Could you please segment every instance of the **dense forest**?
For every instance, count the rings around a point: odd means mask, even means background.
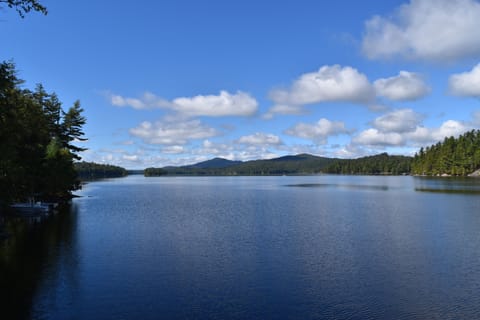
[[[112,165],[104,164],[100,164],[92,162],[85,162],[81,161],[83,162],[78,162],[74,163],[74,167],[78,175],[81,180],[92,180],[105,178],[109,178],[122,177],[127,175],[128,173],[126,169],[121,167]]]
[[[355,159],[338,159],[322,170],[325,173],[335,174],[372,175],[394,175],[409,174],[411,171],[411,166],[412,158],[405,156],[393,156],[386,153]]]
[[[21,85],[25,82],[18,78],[14,64],[10,62],[1,62],[0,67],[0,139],[1,143],[0,162],[0,202],[6,204],[15,201],[23,201],[33,197],[48,200],[65,198],[70,196],[71,192],[79,187],[79,183],[73,163],[81,157],[77,154],[85,149],[77,146],[72,143],[84,140],[82,128],[86,121],[82,114],[83,110],[78,101],[65,111],[56,94],[46,92],[42,85],[37,85],[35,90],[23,89]]]
[[[464,176],[472,173],[476,170],[480,169],[480,130],[472,130],[456,138],[452,137],[445,138],[443,141],[429,147],[421,148],[414,158],[412,164],[412,173],[419,175],[441,175]]]
[[[286,156],[278,158],[266,160],[255,160],[243,162],[233,162],[229,165],[225,166],[225,162],[219,167],[209,165],[203,161],[200,166],[196,165],[192,165],[179,167],[168,167],[162,168],[170,175],[277,175],[300,174],[313,174],[320,173],[322,168],[334,160],[332,159],[314,156],[306,154],[302,154],[294,156]],[[218,159],[214,159],[209,163],[218,162]]]
[[[278,158],[266,160],[256,160],[244,162],[237,162],[225,160],[221,161],[218,158],[197,164],[179,167],[149,168],[144,171],[145,176],[170,175],[289,175],[312,174],[328,173],[333,174],[365,174],[370,175],[389,174],[393,175],[406,174],[410,173],[411,157],[399,156],[391,156],[384,153],[379,155],[350,160],[331,158],[319,157],[307,154],[303,154],[292,156],[286,156]],[[215,168],[215,164],[222,164]]]
[[[166,175],[168,172],[165,170],[161,168],[157,168],[149,167],[151,168],[146,168],[143,172],[144,176],[147,177],[159,176]]]

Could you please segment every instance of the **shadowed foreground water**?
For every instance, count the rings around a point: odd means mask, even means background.
[[[317,319],[471,319],[480,317],[480,179],[431,179],[407,177],[358,177],[336,176],[286,177],[225,177],[147,178],[131,176],[126,178],[89,183],[81,193],[82,198],[75,199],[70,210],[40,225],[30,226],[15,225],[17,235],[0,246],[0,275],[2,310],[19,318],[52,319]]]

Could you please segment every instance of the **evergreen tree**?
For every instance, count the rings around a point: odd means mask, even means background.
[[[17,77],[14,64],[10,62],[2,62],[0,66],[0,202],[7,203],[13,201],[25,200],[30,197],[45,198],[61,198],[69,195],[70,191],[78,187],[77,177],[73,165],[73,159],[80,159],[78,152],[86,150],[71,143],[84,140],[82,127],[85,123],[85,119],[81,114],[83,110],[77,101],[67,112],[63,111],[56,95],[47,93],[40,84],[34,92],[20,87],[23,81]]]
[[[86,123],[86,119],[82,115],[83,110],[80,106],[80,102],[76,101],[73,106],[64,114],[63,121],[62,126],[61,124],[62,131],[60,136],[64,147],[66,147],[72,153],[73,157],[77,160],[82,159],[76,154],[79,152],[84,151],[87,149],[73,145],[72,142],[77,141],[85,141],[88,139],[82,138],[84,134],[82,130],[82,126]]]
[[[446,137],[443,141],[431,146],[425,148],[421,148],[414,158],[412,166],[412,173],[422,175],[442,175],[444,174],[458,176],[465,176],[480,168],[480,130],[472,130],[461,135],[457,138],[451,137]]]

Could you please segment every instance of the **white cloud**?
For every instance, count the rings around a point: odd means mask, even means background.
[[[272,134],[258,133],[259,132],[256,133],[251,135],[243,136],[238,139],[238,143],[250,145],[258,145],[262,146],[275,145],[279,145],[283,143],[281,139],[277,136]]]
[[[187,151],[185,147],[184,146],[176,145],[172,145],[170,146],[166,146],[162,148],[162,153],[167,154],[181,154],[186,152]]]
[[[359,146],[378,147],[382,148],[389,147],[401,147],[405,146],[412,147],[424,146],[441,141],[446,137],[452,136],[456,137],[473,128],[471,123],[452,120],[448,120],[444,122],[438,127],[429,128],[422,125],[424,116],[409,109],[398,109],[385,114],[375,119],[371,122],[372,128],[367,129],[352,138],[352,144]]]
[[[122,155],[122,159],[128,161],[132,162],[136,162],[139,161],[139,156],[137,155],[130,155],[124,154],[126,155]]]
[[[190,116],[210,116],[214,117],[221,116],[249,116],[254,114],[257,110],[258,104],[256,100],[246,93],[239,91],[235,94],[231,94],[225,91],[221,91],[219,95],[200,95],[190,98],[178,98],[174,100],[172,109],[182,114]]]
[[[435,143],[441,141],[446,137],[452,136],[456,137],[472,129],[471,124],[459,121],[451,120],[447,120],[438,127],[434,128],[428,128],[423,126],[420,122],[421,116],[408,109],[400,110],[399,117],[403,117],[411,119],[409,124],[396,123],[395,121],[390,121],[397,116],[393,116],[392,119],[388,119],[394,112],[388,115],[377,118],[373,122],[374,128],[370,128],[361,132],[352,139],[352,143],[358,146],[380,147],[393,146],[423,146]]]
[[[450,93],[458,96],[475,97],[480,97],[480,62],[470,71],[452,75],[449,79],[449,89]]]
[[[416,100],[422,98],[430,92],[430,89],[419,74],[401,70],[398,76],[375,80],[374,85],[375,89],[378,96],[382,96],[395,101],[403,101]]]
[[[440,127],[432,132],[432,137],[436,140],[442,140],[446,137],[448,137],[452,136],[457,137],[462,134],[472,129],[470,124],[465,123],[465,122],[453,120],[448,120],[443,123]]]
[[[435,143],[443,140],[447,137],[453,136],[456,137],[472,129],[472,126],[469,124],[464,122],[453,120],[448,120],[443,123],[437,128],[432,128],[418,127],[412,132],[406,134],[406,137],[417,145],[422,145]]]
[[[205,160],[212,157],[212,156],[219,157],[231,160],[239,160],[243,161],[261,159],[266,159],[278,157],[278,154],[269,150],[269,145],[252,144],[245,146],[245,144],[229,143],[215,143],[209,140],[204,140],[200,148],[194,149],[190,153],[206,158]],[[283,145],[271,145],[274,147],[280,147]]]
[[[308,139],[320,144],[326,144],[329,136],[334,136],[342,134],[347,134],[350,132],[345,128],[345,124],[342,122],[337,122],[322,118],[317,123],[313,124],[299,123],[293,127],[285,131],[285,134],[305,139]]]
[[[135,128],[130,129],[130,134],[136,137],[143,139],[146,143],[153,144],[176,145],[181,145],[185,144],[190,140],[202,139],[210,137],[217,136],[218,132],[213,128],[205,126],[198,120],[182,121],[184,122],[176,121],[178,122],[161,120],[153,123],[146,121],[141,123],[140,125]]]
[[[405,140],[401,134],[396,132],[382,132],[375,128],[371,128],[361,132],[359,135],[358,135],[352,139],[353,143],[362,145],[375,146],[399,146],[405,144]]]
[[[410,109],[398,109],[381,116],[375,119],[372,124],[375,128],[383,132],[395,132],[399,133],[406,132],[410,132],[416,129],[417,126],[420,125],[424,117]]]
[[[120,107],[130,106],[136,109],[149,109],[158,108],[172,110],[182,115],[191,117],[200,116],[220,117],[223,116],[250,116],[256,113],[258,106],[258,102],[251,96],[247,93],[239,91],[234,94],[222,90],[218,95],[199,95],[192,97],[179,97],[170,102],[151,93],[147,92],[140,98],[126,98],[119,95],[110,95],[110,101],[112,105]]]
[[[366,156],[378,153],[379,152],[374,151],[372,152],[361,147],[353,144],[354,143],[350,143],[340,148],[338,148],[334,151],[332,155],[333,157],[337,157],[345,159],[352,158],[357,158]]]
[[[264,120],[265,119],[269,119],[273,118],[276,114],[289,115],[301,115],[306,113],[303,107],[304,106],[286,105],[275,105],[269,109],[267,113],[263,115]]]
[[[166,100],[156,96],[152,93],[146,91],[141,98],[127,98],[117,95],[112,94],[109,96],[111,104],[118,107],[125,107],[129,106],[135,109],[147,109],[162,108],[166,108],[171,107],[171,103]]]
[[[381,58],[402,57],[410,59],[445,61],[450,61],[468,57],[474,57],[480,54],[480,37],[476,34],[480,28],[480,4],[474,0],[412,0],[407,4],[400,6],[392,15],[387,17],[375,16],[367,21],[362,45],[364,53],[371,59]]]
[[[372,101],[374,97],[374,91],[366,76],[355,69],[347,66],[334,65],[332,66],[323,66],[316,72],[307,73],[302,75],[295,81],[289,89],[278,89],[270,92],[270,97],[276,104],[270,112],[282,113],[282,111],[292,112],[298,112],[298,106],[315,103],[326,102],[349,102],[365,104]]]

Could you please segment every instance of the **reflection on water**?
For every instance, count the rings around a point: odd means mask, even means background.
[[[480,260],[477,255],[480,244],[480,198],[468,192],[479,190],[480,180],[464,179],[430,179],[407,177],[312,176],[308,177],[168,177],[148,178],[134,176],[89,183],[82,192],[83,198],[75,199],[71,209],[41,224],[10,221],[7,229],[16,235],[0,246],[0,301],[3,310],[11,315],[4,319],[201,319],[480,319]],[[416,192],[416,189],[455,190],[453,195],[431,192]]]
[[[31,217],[27,218],[10,216],[2,217],[5,232],[8,236],[4,241],[0,242],[0,311],[3,319],[19,319],[42,318],[43,310],[32,310],[35,301],[45,288],[44,283],[54,276],[62,266],[59,264],[76,252],[73,247],[76,215],[74,208],[68,206],[60,209],[60,212],[45,219],[38,217]],[[71,282],[66,285],[71,286]]]
[[[480,179],[476,178],[469,178],[447,177],[415,177],[415,191],[436,193],[455,194],[476,195],[480,195]]]
[[[339,184],[317,183],[303,183],[301,184],[295,184],[285,185],[288,187],[293,187],[316,188],[333,188],[344,189],[367,190],[371,190],[380,191],[384,190],[385,191],[390,189],[387,185],[373,185],[363,184],[365,185],[359,184]]]

